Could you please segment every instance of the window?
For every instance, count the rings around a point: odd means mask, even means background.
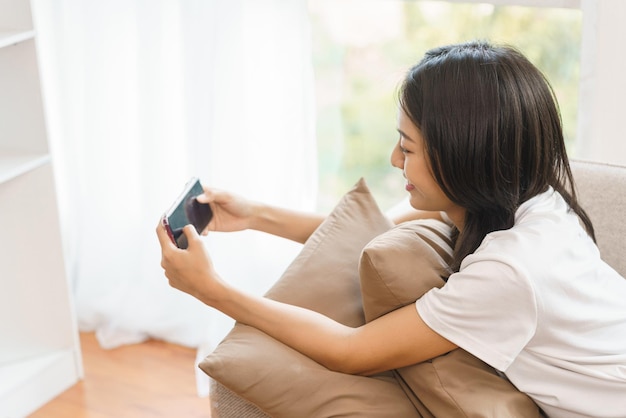
[[[406,197],[401,174],[389,164],[389,156],[396,139],[396,102],[397,88],[407,69],[418,61],[426,50],[439,45],[475,39],[486,39],[494,42],[511,44],[518,48],[546,74],[554,89],[561,108],[566,139],[571,153],[575,142],[577,116],[582,12],[577,9],[515,6],[478,3],[469,4],[439,1],[365,0],[309,0],[312,25],[317,107],[317,125],[320,193],[318,206],[322,210],[329,210],[359,177],[364,177],[384,211]]]

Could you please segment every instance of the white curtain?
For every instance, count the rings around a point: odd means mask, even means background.
[[[154,230],[160,217],[192,174],[205,184],[228,189],[254,199],[303,210],[314,210],[316,183],[313,80],[310,38],[306,0],[57,0],[33,0],[33,5],[52,148],[60,199],[68,271],[74,291],[77,316],[81,330],[94,330],[104,348],[137,342],[153,337],[204,349],[219,341],[233,323],[229,319],[168,286],[160,266],[160,253]],[[206,240],[218,270],[227,279],[255,294],[266,291],[298,251],[299,245],[248,231],[228,234],[211,233]]]

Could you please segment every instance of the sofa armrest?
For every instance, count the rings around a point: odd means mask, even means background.
[[[597,242],[603,259],[612,267],[618,271],[621,275],[626,277],[626,258],[624,254],[623,244],[626,237],[626,167],[603,163],[575,160],[571,164],[576,185],[579,201],[590,217],[595,229]]]
[[[245,400],[213,379],[210,379],[210,386],[211,414],[211,418],[269,418],[269,416],[253,404]]]

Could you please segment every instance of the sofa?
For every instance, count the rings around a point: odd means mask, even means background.
[[[538,417],[543,415],[527,396],[519,392],[504,378],[489,366],[460,349],[431,361],[370,377],[344,375],[327,369],[259,331],[236,323],[233,329],[210,355],[200,362],[199,367],[211,377],[210,388],[212,418],[293,417],[512,417]],[[401,306],[412,303],[432,286],[442,286],[447,275],[446,264],[451,254],[447,225],[434,221],[414,221],[395,226],[380,211],[362,178],[342,199],[302,248],[301,252],[265,296],[315,310],[348,325],[358,326]],[[626,259],[622,245],[626,230],[626,167],[576,160],[572,164],[579,199],[594,223],[598,245],[605,261],[626,277]],[[419,283],[412,279],[416,273],[422,275]],[[406,257],[407,252],[418,256]]]

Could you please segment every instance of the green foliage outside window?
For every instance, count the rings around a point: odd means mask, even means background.
[[[478,39],[513,45],[519,49],[546,74],[554,89],[561,108],[567,142],[572,154],[575,141],[577,118],[581,26],[582,16],[580,10],[476,4],[452,3],[437,1],[366,0],[310,0],[316,84],[318,149],[320,185],[319,209],[329,210],[359,177],[365,177],[384,211],[405,197],[401,172],[390,165],[389,156],[397,137],[396,124],[397,88],[406,70],[417,62],[428,49],[440,45]]]

